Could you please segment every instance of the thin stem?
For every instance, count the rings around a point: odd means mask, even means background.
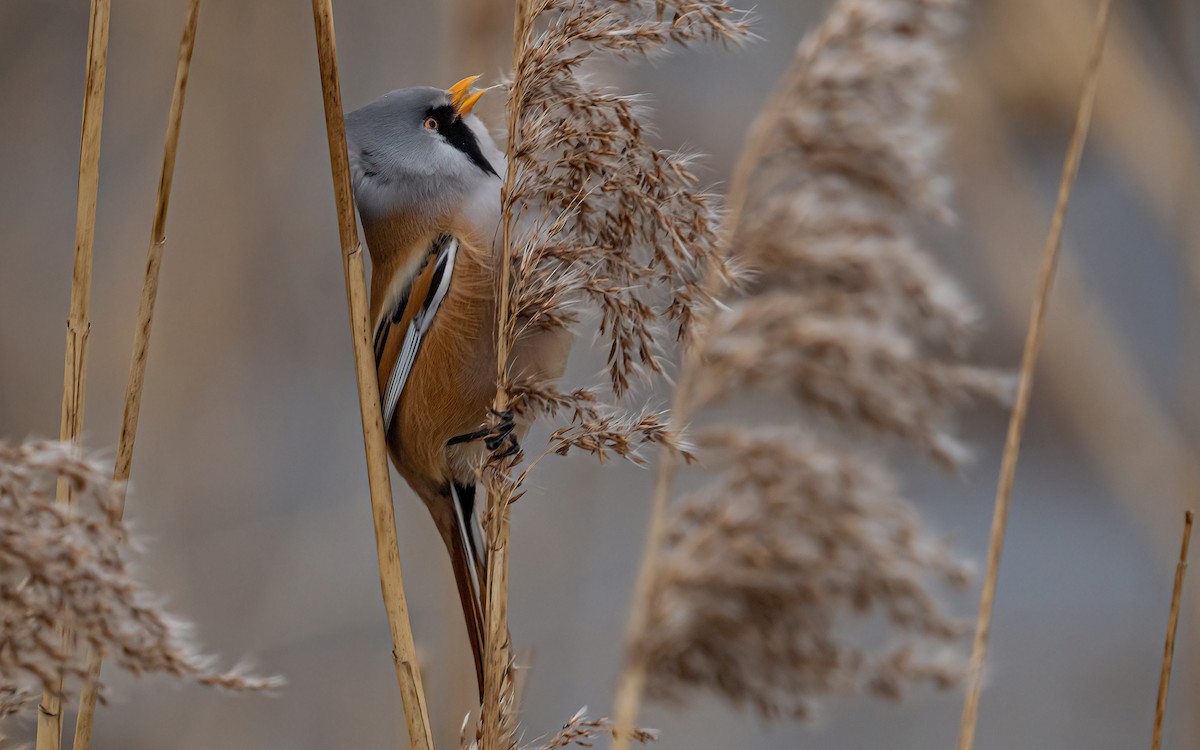
[[[995,501],[985,576],[971,657],[958,746],[959,750],[970,750],[973,745],[996,587],[1020,445],[1032,390],[1034,371],[1042,337],[1044,319],[1056,271],[1068,205],[1089,129],[1111,10],[1111,0],[1102,0],[1095,25],[1093,46],[1063,168],[1056,206],[1044,251],[1037,294],[1034,300],[1025,342],[1017,394],[1008,429]]]
[[[492,462],[487,468],[487,535],[489,547],[484,595],[485,599],[485,640],[484,689],[481,717],[480,746],[482,750],[499,750],[510,744],[505,740],[512,727],[511,717],[504,714],[514,708],[504,700],[506,693],[511,694],[511,646],[508,624],[508,590],[511,499],[516,489],[509,464]],[[531,8],[529,0],[517,0],[514,17],[512,69],[514,76],[507,107],[506,173],[501,194],[501,242],[497,321],[496,361],[498,386],[493,406],[496,411],[504,411],[509,407],[508,378],[508,362],[513,344],[512,295],[513,230],[519,208],[512,192],[516,181],[518,168],[515,156],[520,134],[522,91],[525,84],[521,76],[521,62],[527,47]]]
[[[110,0],[91,0],[81,137],[74,254],[70,309],[67,331],[60,439],[78,444],[83,423],[86,380],[86,358],[90,322],[89,315],[101,139],[109,30]],[[61,746],[64,679],[60,673],[54,684],[45,684],[39,709],[36,742],[36,750],[58,750]],[[57,487],[57,502],[74,504],[67,480],[60,480]],[[64,651],[72,645],[69,628],[64,624],[59,629]]]
[[[129,478],[142,396],[152,323],[159,282],[159,273],[165,241],[165,223],[170,196],[185,96],[196,32],[200,0],[189,0],[178,56],[177,71],[169,113],[161,172],[151,233],[147,262],[134,335],[133,353],[125,396],[123,417],[113,477],[118,489],[117,503],[113,512],[116,521],[122,519],[126,497],[125,484]],[[101,666],[101,655],[90,647],[87,660],[88,668],[87,679],[82,689],[73,743],[74,750],[87,750],[90,744],[98,695],[97,689]]]
[[[430,750],[433,746],[429,720],[403,584],[378,388],[368,329],[363,257],[355,219],[344,126],[344,119],[337,64],[332,0],[313,0],[312,4],[334,190],[352,337],[360,410],[366,455],[381,586],[393,647],[392,654],[402,699],[410,742],[415,750]]]
[[[1171,604],[1157,696],[1151,746],[1151,750],[1161,750],[1162,732],[1169,686],[1181,601],[1183,581],[1187,566],[1187,560],[1194,515],[1190,510],[1185,512],[1185,521],[1180,553],[1175,573]]]

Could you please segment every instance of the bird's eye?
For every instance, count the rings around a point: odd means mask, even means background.
[[[435,131],[438,130],[438,121],[433,117],[427,117],[424,122],[424,128],[426,129]]]

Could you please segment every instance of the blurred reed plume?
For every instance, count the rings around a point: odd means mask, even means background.
[[[265,690],[282,684],[279,679],[246,676],[238,669],[222,672],[191,646],[187,624],[164,613],[152,593],[139,584],[128,569],[134,540],[117,516],[121,491],[100,463],[84,459],[71,443],[31,442],[16,446],[0,444],[0,615],[5,623],[0,648],[0,718],[27,705],[37,690],[60,684],[64,676],[87,680],[88,673],[83,644],[130,674],[163,673],[234,691]],[[67,485],[78,504],[74,512],[55,501],[55,487],[60,481]],[[55,636],[59,625],[70,626],[76,646],[64,649]]]
[[[663,338],[683,338],[711,299],[705,279],[729,276],[718,253],[719,233],[714,201],[698,184],[687,155],[659,150],[649,143],[635,100],[592,82],[580,69],[597,59],[643,57],[669,48],[703,42],[738,43],[750,35],[746,15],[723,3],[697,0],[613,3],[584,0],[538,0],[518,3],[515,17],[513,67],[507,111],[507,162],[502,198],[502,258],[500,268],[496,414],[509,410],[524,418],[566,419],[539,457],[580,449],[604,458],[614,455],[637,460],[637,449],[645,443],[665,443],[678,448],[657,412],[620,408],[616,402],[654,374],[662,372]],[[509,474],[519,456],[490,460],[486,478],[488,497],[485,525],[489,548],[485,593],[487,655],[479,736],[483,749],[515,747],[515,719],[507,625],[508,512],[529,469],[514,479]],[[587,386],[568,392],[509,368],[510,357],[528,331],[571,330],[589,312],[599,317],[599,339],[608,347],[606,387]]]
[[[951,470],[969,455],[950,422],[958,406],[975,399],[1005,401],[1011,389],[1009,378],[960,362],[978,318],[966,295],[921,247],[913,232],[916,219],[949,220],[948,186],[935,167],[940,139],[929,118],[934,98],[949,84],[948,53],[960,20],[960,0],[841,0],[805,40],[750,132],[730,188],[729,254],[756,275],[743,296],[718,312],[682,371],[673,419],[686,420],[708,407],[741,403],[738,397],[759,391],[791,393],[806,427],[749,428],[729,422],[699,432],[700,457],[717,476],[713,483],[667,508],[673,470],[665,458],[644,572],[634,610],[628,663],[618,695],[618,732],[631,724],[643,685],[651,696],[676,700],[705,688],[767,716],[808,714],[814,697],[862,689],[893,698],[915,683],[952,684],[959,671],[939,653],[964,630],[936,601],[940,587],[964,582],[964,565],[925,533],[884,461],[847,440],[867,433],[900,440]],[[888,645],[877,651],[846,620],[878,613],[888,627]]]
[[[808,717],[813,697],[865,688],[875,694],[895,699],[909,685],[926,681],[942,687],[954,684],[960,672],[946,659],[922,660],[915,643],[951,641],[965,633],[963,623],[947,614],[935,599],[936,584],[958,585],[966,581],[966,568],[946,548],[928,540],[913,508],[902,497],[885,468],[852,450],[826,445],[798,427],[751,430],[729,426],[703,432],[699,446],[708,468],[720,473],[716,482],[672,504],[657,573],[657,590],[641,647],[646,653],[649,696],[677,702],[699,687],[711,687],[739,706],[748,705],[766,717]],[[862,615],[882,611],[892,643],[873,652],[870,638],[855,639],[846,628],[845,615]]]

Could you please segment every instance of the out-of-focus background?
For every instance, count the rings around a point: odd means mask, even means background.
[[[378,583],[309,4],[272,0],[205,0],[185,115],[128,517],[147,543],[141,573],[197,630],[204,647],[289,679],[276,697],[233,697],[198,688],[116,679],[112,704],[98,713],[95,748],[274,748],[395,747],[405,735]],[[1074,200],[1017,482],[993,630],[993,647],[976,748],[1127,748],[1147,743],[1183,507],[1200,505],[1198,366],[1200,362],[1200,166],[1196,100],[1200,70],[1200,9],[1185,0],[1117,2],[1092,133]],[[928,236],[986,309],[987,331],[975,353],[979,363],[1014,368],[1093,25],[1094,0],[978,0],[956,66],[959,85],[942,110],[961,222]],[[6,0],[0,14],[0,439],[57,436],[71,264],[87,0]],[[647,470],[598,465],[583,457],[548,462],[514,512],[512,624],[517,647],[534,646],[523,715],[531,736],[554,729],[583,704],[600,714],[609,709],[651,484]],[[126,0],[113,6],[96,249],[85,442],[110,453],[115,443],[185,0]],[[740,51],[701,50],[614,71],[615,84],[651,94],[660,139],[709,153],[707,177],[725,179],[748,124],[826,1],[759,0],[761,42]],[[394,87],[451,82],[476,71],[492,82],[503,72],[510,20],[488,1],[359,0],[335,4],[344,99],[351,109]],[[652,707],[642,723],[663,730],[662,748],[949,748],[956,738],[961,697],[951,694],[913,696],[901,705],[834,701],[816,725],[769,725],[705,699],[682,710]],[[471,701],[473,678],[446,556],[423,507],[396,481],[402,557],[437,738],[450,747]],[[982,409],[963,425],[979,456],[963,477],[945,477],[914,463],[905,485],[931,525],[982,561],[1006,415]],[[1195,747],[1200,740],[1200,583],[1192,576],[1186,593],[1164,746]],[[587,378],[600,363],[585,341],[575,350],[570,378]],[[963,614],[974,614],[975,593],[952,602]],[[498,123],[499,100],[480,109]]]

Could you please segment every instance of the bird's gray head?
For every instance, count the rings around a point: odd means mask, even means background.
[[[491,183],[498,195],[503,158],[481,121],[469,112],[484,91],[467,92],[477,76],[463,80],[448,90],[431,87],[413,87],[394,91],[347,115],[346,128],[349,159],[356,202],[364,220],[408,211],[429,218],[454,212],[465,197]]]

